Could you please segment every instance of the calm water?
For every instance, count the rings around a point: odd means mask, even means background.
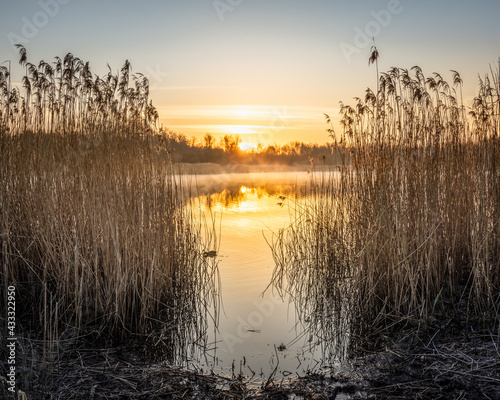
[[[293,210],[289,199],[299,196],[309,178],[306,172],[275,173],[208,175],[192,178],[200,196],[195,199],[195,204],[200,204],[206,215],[211,214],[217,223],[220,242],[217,258],[220,276],[222,305],[218,324],[211,324],[208,333],[209,351],[199,353],[189,363],[190,367],[202,368],[206,373],[211,369],[220,374],[231,374],[234,366],[234,372],[266,379],[275,369],[277,378],[324,367],[321,350],[322,344],[308,332],[296,317],[295,306],[288,296],[281,296],[270,284],[275,263],[268,242],[272,241],[273,233],[285,228],[291,223]],[[278,196],[287,196],[286,200]]]

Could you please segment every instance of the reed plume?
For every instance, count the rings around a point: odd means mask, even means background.
[[[469,324],[498,328],[500,305],[500,174],[498,163],[500,156],[499,126],[500,94],[497,87],[490,82],[498,80],[498,74],[480,80],[479,91],[468,114],[462,100],[462,80],[457,72],[453,70],[453,84],[448,84],[438,73],[426,78],[418,66],[410,70],[394,68],[380,76],[378,95],[369,89],[354,107],[341,103],[340,113],[342,132],[335,139],[335,147],[350,154],[332,175],[313,180],[311,197],[300,204],[293,227],[277,237],[273,246],[276,261],[275,280],[297,298],[302,307],[306,306],[315,329],[329,321],[345,324],[345,317],[351,321],[347,332],[353,337],[377,334],[410,326],[420,330],[454,324],[465,330]]]

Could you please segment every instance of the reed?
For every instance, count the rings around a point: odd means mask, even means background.
[[[151,337],[154,344],[163,343],[174,359],[192,342],[201,343],[206,328],[209,309],[216,301],[217,270],[216,260],[203,257],[202,226],[182,194],[180,177],[174,174],[167,149],[155,129],[154,107],[147,100],[147,78],[136,79],[134,88],[129,88],[130,64],[126,63],[120,77],[111,75],[104,79],[92,76],[88,65],[69,54],[62,60],[57,59],[55,68],[41,61],[38,68],[26,62],[25,52],[21,51],[21,60],[28,73],[24,80],[27,97],[19,98],[21,90],[13,89],[8,97],[10,112],[8,124],[3,108],[0,135],[0,245],[1,253],[0,284],[3,289],[12,284],[17,290],[18,332],[23,338],[42,339],[47,357],[57,357],[58,346],[62,339],[76,340],[83,335],[104,339],[110,345]],[[0,303],[2,310],[6,298],[2,296]]]
[[[144,132],[157,131],[158,113],[149,97],[149,81],[142,73],[132,74],[132,67],[127,59],[119,73],[114,73],[108,64],[108,73],[102,77],[93,74],[89,63],[69,53],[64,58],[56,57],[52,63],[42,60],[35,64],[28,60],[27,51],[22,45],[17,45],[19,52],[19,64],[23,67],[25,74],[22,80],[22,88],[11,88],[10,81],[11,70],[4,65],[0,66],[0,131],[9,131],[15,134],[29,131],[39,133],[78,133],[88,135],[96,134],[105,135],[113,132],[121,136]]]
[[[311,184],[311,195],[295,206],[294,222],[290,229],[277,235],[272,246],[276,262],[274,282],[294,295],[302,307],[313,330],[320,330],[325,324],[342,325],[337,335],[348,337],[366,337],[410,327],[416,332],[453,325],[465,331],[472,325],[498,329],[500,322],[500,174],[498,162],[500,158],[500,91],[492,82],[498,82],[498,71],[480,81],[479,91],[468,114],[462,102],[462,82],[458,73],[453,72],[453,85],[448,84],[438,73],[426,78],[417,66],[410,71],[394,68],[380,76],[378,94],[367,89],[364,101],[358,98],[355,107],[341,104],[341,121],[343,129],[338,138],[330,128],[335,147],[341,152],[350,151],[337,171],[328,176],[316,176]]]

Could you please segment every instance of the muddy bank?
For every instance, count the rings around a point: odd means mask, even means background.
[[[149,364],[144,361],[139,348],[94,349],[85,346],[60,354],[60,361],[55,360],[51,366],[38,365],[36,361],[26,359],[26,367],[20,372],[29,375],[29,381],[24,381],[29,399],[142,399],[146,400],[165,399],[428,399],[500,399],[500,348],[499,333],[484,332],[452,337],[401,338],[394,342],[386,338],[381,350],[358,357],[335,369],[282,380],[264,379],[260,381],[239,376],[226,377],[175,368],[164,363]]]

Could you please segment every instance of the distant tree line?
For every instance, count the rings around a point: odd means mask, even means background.
[[[184,134],[166,130],[162,130],[160,135],[162,146],[166,146],[173,163],[202,163],[233,164],[245,164],[250,165],[267,164],[303,165],[312,163],[323,165],[336,165],[341,163],[340,153],[331,144],[327,143],[321,145],[294,141],[281,145],[275,144],[265,146],[259,143],[255,149],[242,150],[239,146],[241,139],[238,135],[225,135],[218,140],[208,132],[200,142],[195,136],[189,138]]]

